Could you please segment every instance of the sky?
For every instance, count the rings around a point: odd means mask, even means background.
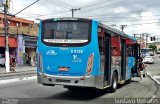
[[[133,34],[138,34],[147,33],[151,35],[149,36],[155,36],[156,38],[160,38],[160,0],[39,0],[39,1],[16,16],[27,19],[36,21],[37,23],[37,19],[42,19],[60,17],[72,17],[70,9],[73,8],[80,8],[80,10],[79,10],[74,13],[74,17],[93,18],[105,24],[114,28],[120,29],[121,24],[122,25],[127,25],[124,29],[125,33],[130,35],[133,36]],[[12,0],[11,5],[9,12],[13,14],[14,14],[21,10],[25,7],[37,0]]]

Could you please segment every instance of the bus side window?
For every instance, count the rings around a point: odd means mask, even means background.
[[[126,55],[129,56],[134,56],[134,55],[133,52],[134,54],[133,46],[131,45],[126,45]]]
[[[103,28],[99,27],[98,28],[98,39],[99,49],[100,55],[104,55],[104,33]]]
[[[111,43],[112,49],[111,47],[112,51],[111,49],[112,55],[113,56],[120,56],[120,41],[119,36],[115,35],[111,37]]]

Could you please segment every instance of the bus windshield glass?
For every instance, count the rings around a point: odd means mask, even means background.
[[[46,21],[45,23],[45,21],[41,24],[43,25],[42,28],[42,38],[45,43],[54,43],[52,44],[57,43],[55,44],[60,43],[66,43],[64,44],[70,43],[74,44],[75,43],[87,43],[89,40],[89,23],[87,22],[70,21],[55,21],[57,22],[53,21]]]

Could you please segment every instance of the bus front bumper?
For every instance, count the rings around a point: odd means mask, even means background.
[[[38,83],[45,85],[52,86],[57,85],[72,86],[87,87],[95,87],[95,77],[91,76],[75,76],[77,77],[73,76],[60,76],[52,75],[41,73],[40,72],[38,73],[37,74]]]

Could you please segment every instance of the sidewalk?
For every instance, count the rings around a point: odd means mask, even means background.
[[[5,71],[5,67],[0,67],[0,80],[3,79],[8,79],[13,77],[28,76],[35,76],[36,74],[36,67],[30,66],[16,66],[15,71],[13,71],[6,73]]]
[[[16,66],[15,69],[15,71],[8,72],[11,73],[18,73],[23,72],[36,71],[36,67],[30,66]],[[5,70],[6,70],[5,67],[0,67],[0,74],[7,74]]]

